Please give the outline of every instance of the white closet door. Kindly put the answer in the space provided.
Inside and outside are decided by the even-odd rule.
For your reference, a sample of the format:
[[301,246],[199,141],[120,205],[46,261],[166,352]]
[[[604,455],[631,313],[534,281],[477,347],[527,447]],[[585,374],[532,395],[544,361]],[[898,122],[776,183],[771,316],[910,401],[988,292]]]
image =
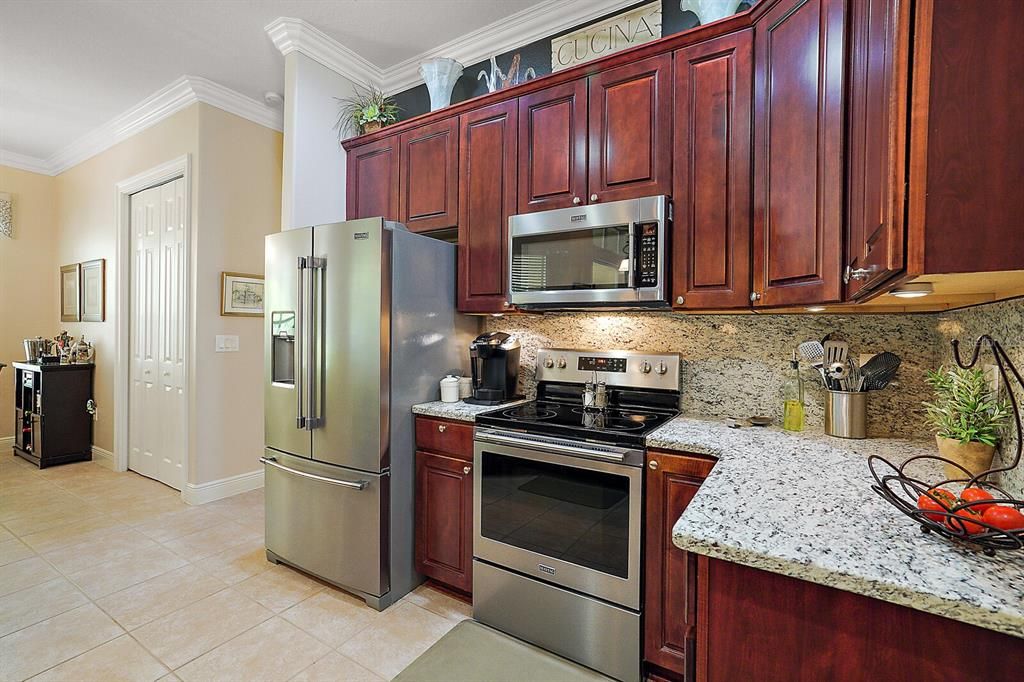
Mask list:
[[185,216],[183,180],[179,179],[132,195],[131,208],[132,259],[130,320],[131,340],[131,368],[129,406],[129,469],[178,489],[184,485],[185,449],[184,417],[185,385],[184,360],[184,228]]

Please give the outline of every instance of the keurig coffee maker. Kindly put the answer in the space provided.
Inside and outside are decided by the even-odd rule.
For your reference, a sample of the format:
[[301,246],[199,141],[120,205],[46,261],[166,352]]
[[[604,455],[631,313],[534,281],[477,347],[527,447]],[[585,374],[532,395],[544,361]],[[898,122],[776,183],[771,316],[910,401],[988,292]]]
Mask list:
[[503,332],[490,332],[478,336],[470,345],[472,386],[473,392],[471,397],[464,399],[468,403],[482,405],[496,405],[518,398],[517,392],[520,354],[520,345],[518,340]]

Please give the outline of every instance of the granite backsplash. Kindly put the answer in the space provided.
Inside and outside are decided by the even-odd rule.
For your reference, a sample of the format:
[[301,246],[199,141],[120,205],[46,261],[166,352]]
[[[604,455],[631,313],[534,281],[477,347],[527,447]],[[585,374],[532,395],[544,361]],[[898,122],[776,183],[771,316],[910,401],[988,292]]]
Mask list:
[[[870,436],[932,438],[923,418],[921,402],[931,396],[923,377],[926,370],[952,361],[949,340],[956,337],[969,346],[980,333],[990,333],[1005,346],[1016,364],[1024,368],[1024,298],[945,313],[922,314],[832,315],[755,314],[743,315],[690,315],[667,313],[551,313],[543,315],[514,315],[488,319],[484,328],[517,334],[522,344],[521,388],[530,394],[534,389],[536,349],[543,347],[637,350],[651,352],[678,352],[682,357],[682,411],[689,416],[710,417],[770,415],[781,421],[782,411],[781,391],[793,350],[800,341],[822,338],[831,331],[850,342],[853,354],[872,354],[888,349],[904,359],[897,378],[885,390],[871,393],[868,402],[868,431]],[[824,392],[807,371],[807,425],[820,428],[823,421]]]

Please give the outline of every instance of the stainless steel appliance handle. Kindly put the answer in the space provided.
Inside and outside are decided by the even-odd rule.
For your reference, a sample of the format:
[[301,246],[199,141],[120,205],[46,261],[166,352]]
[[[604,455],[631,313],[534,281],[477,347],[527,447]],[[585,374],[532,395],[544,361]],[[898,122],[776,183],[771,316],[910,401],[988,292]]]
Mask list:
[[304,272],[306,265],[306,257],[298,257],[297,262],[296,295],[295,343],[294,356],[296,365],[294,375],[294,389],[296,393],[296,428],[305,429],[305,416],[303,412],[303,386],[304,354],[303,350],[304,342],[303,336],[304,330]]
[[305,429],[313,430],[322,426],[322,417],[317,392],[320,385],[320,373],[323,363],[324,343],[321,337],[323,333],[323,322],[322,317],[324,309],[322,298],[324,294],[324,278],[326,259],[313,257],[308,260],[308,267],[311,271],[310,278],[310,299],[311,303],[310,326],[308,375],[306,381],[308,414],[305,421]]
[[630,289],[636,288],[636,271],[635,264],[636,256],[635,252],[636,230],[636,221],[630,221],[628,231],[628,267],[627,284]]
[[369,481],[364,480],[356,481],[349,481],[334,479],[305,472],[280,464],[273,458],[260,457],[260,461],[265,464],[298,476],[315,480],[325,483],[358,490],[363,490],[369,485]]
[[557,454],[580,455],[613,462],[624,462],[627,454],[625,450],[606,448],[599,449],[573,444],[564,444],[536,436],[516,437],[477,430],[475,437],[476,441],[519,447],[551,452]]

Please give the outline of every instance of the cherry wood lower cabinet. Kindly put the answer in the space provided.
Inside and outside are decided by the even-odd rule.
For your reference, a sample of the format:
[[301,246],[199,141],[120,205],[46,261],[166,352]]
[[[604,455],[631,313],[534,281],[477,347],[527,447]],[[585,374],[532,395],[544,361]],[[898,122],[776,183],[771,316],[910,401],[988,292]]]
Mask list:
[[472,424],[422,417],[416,417],[415,522],[415,566],[419,573],[464,593],[470,593],[472,588],[472,519],[473,511],[472,442]]
[[459,152],[459,181],[462,188],[459,200],[458,309],[462,312],[503,312],[508,308],[507,245],[508,218],[516,212],[517,190],[517,138],[518,110],[516,100],[496,104],[463,114],[460,119]]
[[1021,679],[1021,663],[1024,659],[1024,639],[1007,635],[838,589],[702,556],[698,560],[698,646],[697,679],[703,682],[733,682],[737,680],[757,680],[761,682],[878,682],[916,682],[920,680],[983,680],[987,682],[1008,682]]
[[382,216],[388,220],[398,220],[400,215],[399,198],[399,137],[395,135],[353,148],[347,151],[346,190],[346,214],[348,219],[355,219]]
[[672,238],[672,306],[679,308],[737,308],[750,306],[751,278],[751,254],[750,149],[753,30],[746,30],[704,42],[675,52],[674,183],[675,220]]
[[694,680],[697,614],[696,556],[677,548],[672,542],[672,528],[714,465],[714,459],[699,456],[648,450],[646,476],[644,575],[645,579],[643,655],[649,672],[666,679]]

